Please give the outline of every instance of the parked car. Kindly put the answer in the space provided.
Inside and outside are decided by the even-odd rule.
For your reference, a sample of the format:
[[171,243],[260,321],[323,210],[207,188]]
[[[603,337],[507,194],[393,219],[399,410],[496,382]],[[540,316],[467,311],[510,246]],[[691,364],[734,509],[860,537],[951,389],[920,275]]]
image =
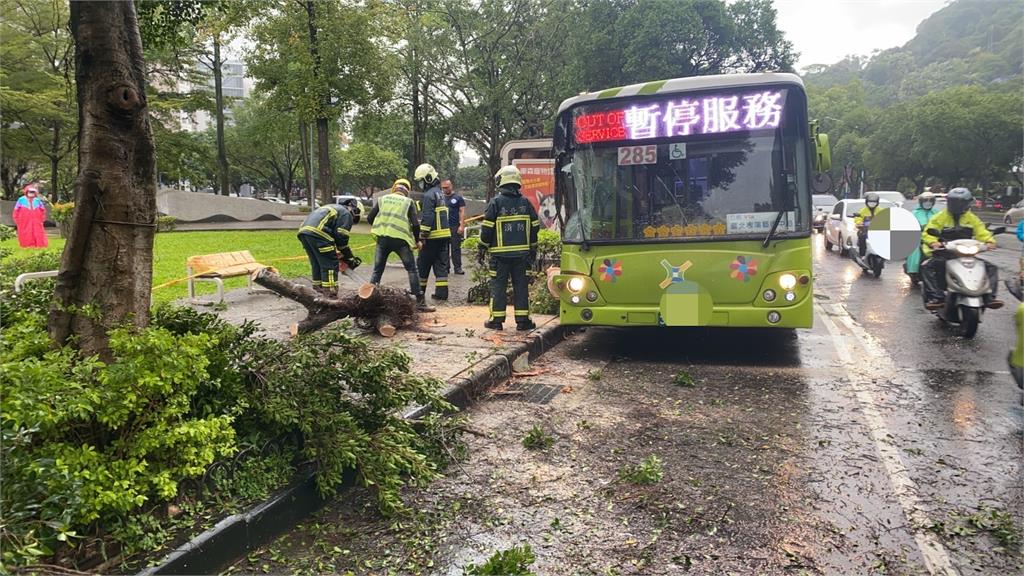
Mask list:
[[1024,218],[1024,200],[1023,199],[1007,210],[1004,216],[1004,223],[1008,225],[1014,225]]
[[829,213],[839,200],[834,196],[830,194],[815,194],[812,196],[813,218],[813,228],[818,231],[822,231],[826,220]]
[[[861,199],[846,199],[838,202],[826,219],[824,231],[824,241],[826,250],[831,251],[833,245],[838,246],[841,255],[846,255],[850,249],[856,249],[857,239],[856,228],[854,222],[854,218],[861,209],[865,207],[865,201]],[[879,208],[894,207],[894,203],[880,198]]]
[[354,223],[359,223],[363,215],[367,214],[362,199],[354,195],[348,194],[343,195],[335,195],[333,198],[333,203],[338,204],[342,203],[344,201],[352,199],[356,200],[360,215],[354,216]]
[[906,201],[906,197],[901,192],[895,191],[875,191],[875,193],[879,195],[880,200],[887,201],[897,207],[902,207]]

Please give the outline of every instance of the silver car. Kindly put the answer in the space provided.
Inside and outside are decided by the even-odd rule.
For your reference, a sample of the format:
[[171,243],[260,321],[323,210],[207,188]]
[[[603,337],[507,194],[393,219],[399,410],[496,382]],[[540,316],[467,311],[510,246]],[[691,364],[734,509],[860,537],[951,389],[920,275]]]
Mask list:
[[357,225],[360,221],[362,216],[366,214],[365,208],[361,198],[348,194],[346,195],[335,195],[333,198],[333,203],[340,204],[345,201],[355,199],[359,211],[359,215],[354,215],[353,220]]
[[1022,219],[1024,219],[1024,200],[1021,200],[1009,209],[1006,212],[1003,219],[1005,224],[1010,225],[1015,225]]

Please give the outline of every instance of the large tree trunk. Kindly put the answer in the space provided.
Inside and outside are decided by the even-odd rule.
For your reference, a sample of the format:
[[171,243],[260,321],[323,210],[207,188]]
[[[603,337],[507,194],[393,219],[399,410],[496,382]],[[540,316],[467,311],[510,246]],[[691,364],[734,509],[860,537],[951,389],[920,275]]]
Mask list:
[[215,104],[218,176],[220,195],[230,196],[229,171],[226,150],[224,131],[224,107],[222,77],[222,63],[220,50],[221,46],[218,34],[213,34],[213,48],[214,52],[213,63],[213,70],[215,94]]
[[[156,178],[154,148],[146,101],[143,51],[133,2],[80,2],[70,4],[71,30],[75,40],[76,78],[79,119],[79,160],[75,191],[76,207],[63,255],[47,329],[57,343],[66,343],[71,336],[78,336],[77,344],[83,353],[109,358],[107,330],[128,321],[140,327],[148,323],[152,277],[152,255],[156,210]],[[95,306],[96,314],[79,313],[80,307]]]
[[280,295],[302,304],[307,310],[308,316],[295,327],[294,333],[301,334],[311,332],[342,318],[353,318],[366,325],[372,326],[382,335],[391,337],[398,328],[412,324],[416,318],[415,302],[403,291],[388,287],[366,284],[357,292],[342,293],[336,298],[327,298],[318,294],[311,288],[285,280],[267,267],[256,273],[254,281]]

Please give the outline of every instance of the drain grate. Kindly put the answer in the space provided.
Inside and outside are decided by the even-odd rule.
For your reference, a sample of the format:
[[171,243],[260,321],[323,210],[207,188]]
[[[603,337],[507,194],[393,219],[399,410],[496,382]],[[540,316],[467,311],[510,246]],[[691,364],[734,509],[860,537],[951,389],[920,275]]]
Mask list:
[[561,386],[540,383],[514,382],[505,387],[499,394],[506,399],[515,400],[537,404],[549,404],[553,398],[557,396],[561,389]]

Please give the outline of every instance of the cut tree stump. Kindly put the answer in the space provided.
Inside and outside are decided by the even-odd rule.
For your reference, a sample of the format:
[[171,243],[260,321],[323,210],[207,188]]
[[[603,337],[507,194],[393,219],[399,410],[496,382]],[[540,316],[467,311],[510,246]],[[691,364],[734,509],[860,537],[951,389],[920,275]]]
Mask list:
[[254,282],[278,294],[301,304],[307,309],[308,316],[292,329],[293,335],[309,333],[341,318],[353,318],[361,325],[370,325],[382,336],[393,337],[397,329],[414,324],[416,317],[415,301],[402,290],[366,283],[356,292],[343,292],[335,298],[322,296],[311,288],[285,280],[267,267],[255,273]]

